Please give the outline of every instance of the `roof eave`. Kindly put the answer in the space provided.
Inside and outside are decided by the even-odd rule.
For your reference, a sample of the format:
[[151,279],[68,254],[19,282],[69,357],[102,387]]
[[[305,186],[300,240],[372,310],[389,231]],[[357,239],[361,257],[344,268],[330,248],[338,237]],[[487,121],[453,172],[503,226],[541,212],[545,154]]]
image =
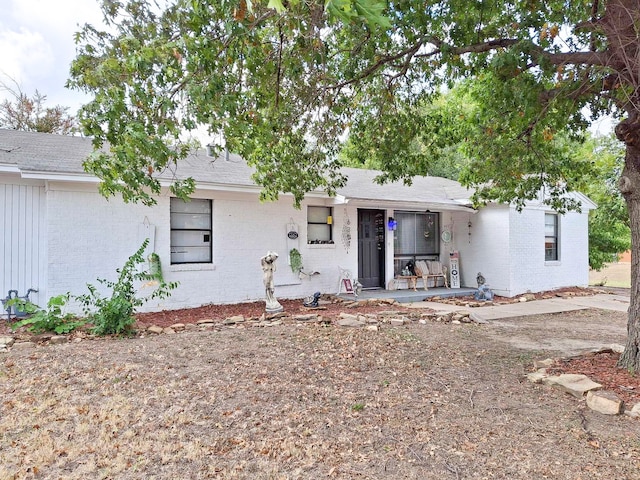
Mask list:
[[404,209],[413,210],[431,210],[454,211],[461,211],[469,213],[477,213],[470,203],[453,200],[446,202],[409,201],[395,200],[383,200],[371,198],[345,198],[344,203],[349,203],[350,205],[361,206],[372,208],[383,208],[395,210],[400,210]]

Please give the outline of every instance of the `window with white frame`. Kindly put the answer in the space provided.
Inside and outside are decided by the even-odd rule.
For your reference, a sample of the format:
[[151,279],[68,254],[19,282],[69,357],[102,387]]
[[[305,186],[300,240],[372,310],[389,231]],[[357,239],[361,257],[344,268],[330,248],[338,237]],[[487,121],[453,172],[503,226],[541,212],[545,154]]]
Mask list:
[[414,263],[417,259],[434,258],[438,258],[440,251],[440,242],[439,227],[440,219],[438,213],[426,212],[395,211],[396,228],[394,232],[394,271],[396,275],[401,274],[402,270],[410,261]]
[[198,263],[212,263],[212,201],[207,199],[192,199],[187,201],[177,198],[170,198],[170,223],[171,233],[170,237],[171,247],[171,264]]
[[307,244],[333,244],[332,229],[333,224],[332,207],[308,206],[307,211]]
[[545,216],[545,261],[555,261],[559,260],[559,218],[558,214],[553,214],[547,213]]
[[395,218],[397,225],[394,235],[394,251],[396,255],[438,255],[440,246],[439,239],[439,216],[437,213],[425,212],[401,212],[395,211]]

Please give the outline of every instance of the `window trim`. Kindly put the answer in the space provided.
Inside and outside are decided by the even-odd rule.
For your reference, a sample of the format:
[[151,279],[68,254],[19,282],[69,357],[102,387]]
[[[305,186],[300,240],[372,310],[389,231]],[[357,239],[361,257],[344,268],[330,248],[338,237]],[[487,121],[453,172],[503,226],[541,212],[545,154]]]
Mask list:
[[[333,207],[329,206],[319,205],[308,205],[307,208],[307,245],[334,245],[333,234]],[[322,225],[328,227],[329,235],[329,240],[318,240],[309,238],[309,225]],[[328,212],[327,218],[331,218],[331,222],[316,222],[310,221],[309,209],[313,208],[319,208],[326,209]]]
[[[179,213],[172,211],[171,207],[174,201],[181,201],[181,199],[177,197],[170,197],[170,206],[169,210],[170,224],[170,237],[169,241],[170,253],[170,265],[174,266],[197,265],[209,265],[213,264],[213,200],[204,198],[192,199],[198,201],[207,202],[208,206],[208,212],[201,214],[203,216],[208,215],[209,219],[209,228],[174,228],[173,223],[173,213]],[[189,232],[191,231],[206,232],[205,234],[209,236],[209,244],[208,259],[201,261],[174,261],[173,255],[173,251],[174,246],[172,242],[172,232]]]

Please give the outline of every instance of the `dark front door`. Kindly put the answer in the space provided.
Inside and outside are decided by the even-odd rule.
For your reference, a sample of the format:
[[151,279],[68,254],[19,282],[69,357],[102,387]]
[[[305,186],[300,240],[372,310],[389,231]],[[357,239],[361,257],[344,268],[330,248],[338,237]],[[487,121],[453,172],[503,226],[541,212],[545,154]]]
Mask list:
[[384,287],[385,222],[384,219],[384,211],[380,210],[358,210],[358,279],[364,288],[373,288]]

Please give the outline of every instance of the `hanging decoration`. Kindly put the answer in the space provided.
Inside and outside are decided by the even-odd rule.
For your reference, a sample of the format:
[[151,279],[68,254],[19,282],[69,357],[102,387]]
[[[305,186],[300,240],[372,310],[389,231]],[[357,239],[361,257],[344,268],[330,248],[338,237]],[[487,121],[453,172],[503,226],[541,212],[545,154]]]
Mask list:
[[342,243],[347,253],[349,253],[350,246],[351,242],[351,224],[346,207],[344,210],[344,219],[341,238],[342,238]]

